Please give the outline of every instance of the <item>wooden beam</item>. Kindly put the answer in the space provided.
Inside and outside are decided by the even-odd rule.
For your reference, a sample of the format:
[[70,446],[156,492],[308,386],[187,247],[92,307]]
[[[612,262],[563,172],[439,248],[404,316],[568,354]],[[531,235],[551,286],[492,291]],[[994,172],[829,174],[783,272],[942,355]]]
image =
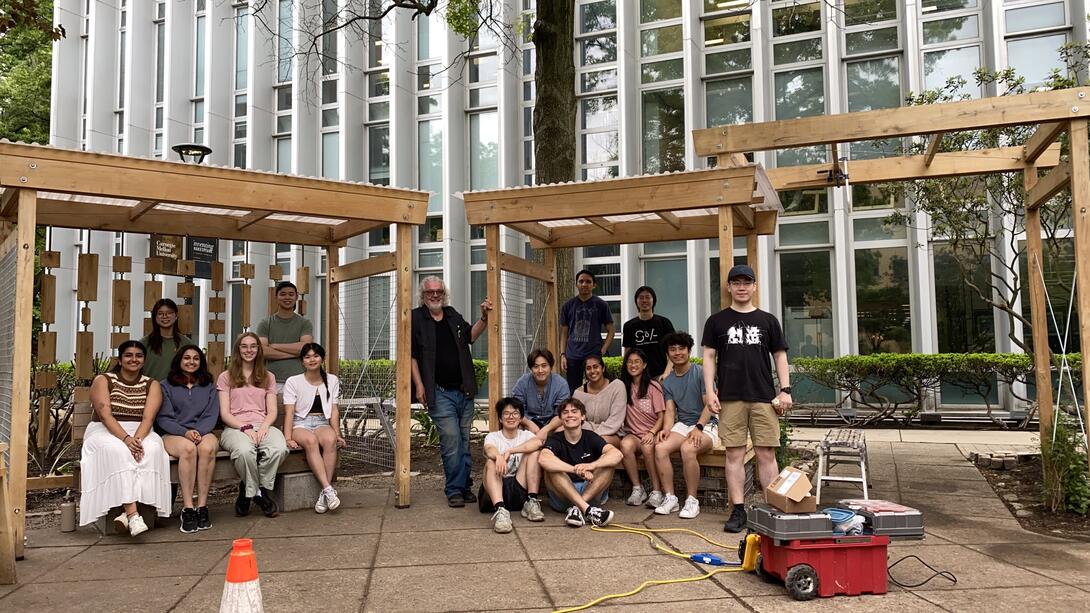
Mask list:
[[734,221],[731,207],[723,206],[718,208],[719,267],[720,271],[719,279],[720,283],[720,308],[724,309],[731,305],[732,299],[729,289],[728,278],[728,273],[733,264]]
[[[1002,148],[941,153],[936,154],[930,165],[926,165],[926,155],[851,161],[849,168],[851,184],[866,184],[921,179],[974,175],[1001,172],[1021,172],[1024,167],[1023,151],[1021,147]],[[828,164],[820,164],[769,169],[767,173],[773,187],[777,190],[786,190],[829,187],[827,175],[818,173],[828,170]],[[1054,143],[1038,161],[1039,167],[1051,167],[1059,164],[1059,145]]]
[[[504,301],[502,297],[501,238],[500,225],[488,223],[485,227],[486,251],[486,277],[487,295],[491,298],[494,308],[489,314],[488,329],[488,364],[489,400],[494,402],[503,396],[502,392],[504,387],[503,374],[503,319]],[[498,419],[494,411],[488,411],[488,416],[490,431],[498,430]]]
[[265,211],[251,211],[251,212],[242,217],[237,219],[237,226],[239,230],[244,229],[263,219],[269,217],[272,213]]
[[[1076,282],[1079,288],[1090,288],[1090,143],[1088,143],[1088,127],[1086,119],[1072,120],[1068,129],[1070,163],[1072,170],[1071,180],[1072,212],[1075,244]],[[1079,322],[1090,322],[1090,291],[1078,291],[1077,301]],[[1082,367],[1083,398],[1090,398],[1090,360],[1083,360]],[[1090,325],[1079,325],[1081,347],[1090,347]],[[1083,432],[1090,431],[1090,416],[1084,411],[1085,421],[1083,425]],[[1090,469],[1090,453],[1086,458]]]
[[347,182],[308,178],[240,169],[208,166],[12,143],[0,143],[0,185],[33,188],[38,190],[135,200],[294,214],[304,211],[309,215],[346,219],[423,223],[427,213],[428,193],[420,191]]
[[[1050,440],[1052,430],[1053,410],[1053,398],[1051,373],[1052,355],[1049,345],[1047,330],[1047,300],[1043,274],[1043,253],[1041,215],[1041,211],[1039,207],[1025,210],[1026,253],[1030,303],[1030,319],[1032,330],[1034,369],[1039,415],[1039,428],[1040,440]],[[1023,174],[1024,189],[1028,192],[1034,188],[1038,181],[1036,167],[1030,162]]]
[[16,519],[13,532],[16,559],[23,557],[26,508],[26,486],[31,390],[31,341],[33,322],[34,278],[37,214],[37,192],[32,189],[21,189],[18,196],[17,231],[15,274],[14,297],[14,337],[12,341],[12,360],[11,415],[10,419],[11,445],[9,452],[11,509]]
[[752,207],[745,205],[741,205],[732,207],[735,223],[747,229],[750,229],[754,227],[755,219],[755,212]]
[[1024,146],[1024,158],[1027,163],[1033,163],[1048,149],[1067,128],[1069,122],[1059,121],[1049,123],[1041,124],[1034,133],[1026,142]]
[[760,307],[760,290],[763,280],[761,276],[758,248],[758,234],[748,234],[746,237],[746,247],[747,263],[754,271],[756,284],[752,292],[752,302],[754,306]]
[[0,197],[0,217],[7,218],[12,217],[15,213],[14,209],[17,205],[18,201],[18,196],[20,189],[13,187],[6,187]]
[[331,266],[328,270],[329,281],[331,285],[393,271],[397,269],[397,254],[390,252],[337,266]]
[[937,132],[931,136],[925,156],[924,165],[929,167],[934,159],[935,155],[936,155],[946,133],[944,132]]
[[1070,163],[1065,161],[1051,170],[1043,177],[1026,193],[1024,205],[1026,210],[1036,209],[1045,203],[1054,196],[1068,187],[1072,178],[1072,171]]
[[552,269],[544,265],[536,263],[514,255],[501,252],[498,255],[498,263],[501,270],[505,270],[548,283],[555,283],[555,274]]
[[346,240],[375,229],[390,225],[384,222],[360,221],[349,221],[331,227],[331,241],[335,243],[340,243]]
[[[681,228],[676,230],[658,220],[640,221],[629,221],[617,223],[612,234],[608,233],[592,224],[556,227],[555,239],[548,244],[531,238],[531,245],[535,248],[551,247],[558,248],[597,245],[637,243],[714,238],[718,237],[718,219],[716,215],[702,215],[693,217],[680,217]],[[761,235],[775,234],[777,211],[754,211],[754,229],[741,224],[740,220],[735,220],[734,233],[739,236],[754,232]]]
[[14,585],[17,581],[16,558],[14,542],[15,538],[14,529],[16,523],[24,521],[21,516],[17,520],[12,508],[10,478],[4,457],[8,447],[8,443],[0,441],[0,585]]
[[327,354],[326,369],[335,374],[339,374],[340,346],[340,285],[332,281],[331,271],[339,267],[340,248],[335,245],[325,246],[327,272],[326,309],[326,331],[325,346]]
[[52,475],[40,477],[27,477],[27,491],[62,488],[74,488],[78,486],[74,475]]
[[544,243],[550,243],[554,238],[552,229],[539,223],[533,222],[525,222],[523,223],[509,223],[508,226],[528,236],[538,240]]
[[155,201],[146,200],[142,200],[134,207],[129,212],[129,218],[132,222],[138,219],[146,213],[156,207],[159,203]]
[[604,217],[597,216],[593,217],[586,217],[585,219],[589,222],[597,226],[610,234],[614,234],[614,224],[608,221]]
[[941,131],[948,132],[1056,121],[1090,116],[1090,104],[1085,103],[1089,87],[1068,89],[936,104],[766,122],[716,127],[693,131],[695,151],[700,156],[811,146],[831,143],[913,136]]
[[397,324],[396,354],[395,435],[396,442],[395,451],[396,508],[407,508],[411,502],[410,480],[411,446],[410,428],[411,424],[412,374],[411,360],[413,292],[412,270],[413,266],[413,226],[407,223],[396,224],[397,269],[396,278],[398,319]]
[[558,321],[559,309],[559,298],[555,281],[557,268],[556,261],[556,249],[546,248],[543,252],[544,265],[548,270],[554,281],[545,283],[546,298],[545,311],[545,332],[546,336],[545,345],[555,356],[559,356],[561,351],[559,344],[559,325]]
[[752,200],[756,165],[739,168],[719,168],[592,182],[569,183],[528,188],[517,188],[476,193],[470,192],[463,193],[468,223],[475,225],[494,223],[510,224],[524,222],[569,219],[704,208],[735,204],[749,204]]
[[669,212],[664,211],[655,212],[657,216],[670,225],[676,230],[681,230],[681,222],[679,218],[674,214]]

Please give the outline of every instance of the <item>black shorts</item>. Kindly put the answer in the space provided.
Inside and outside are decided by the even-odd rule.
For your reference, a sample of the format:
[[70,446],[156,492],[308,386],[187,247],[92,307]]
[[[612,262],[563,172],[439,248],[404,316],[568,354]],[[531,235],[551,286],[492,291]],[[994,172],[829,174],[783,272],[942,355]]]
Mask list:
[[[508,476],[503,479],[502,491],[503,501],[507,509],[516,511],[520,510],[528,498],[528,493],[525,487],[519,482],[515,476]],[[481,513],[493,513],[495,510],[492,500],[485,490],[483,485],[480,486],[478,497],[479,509]]]

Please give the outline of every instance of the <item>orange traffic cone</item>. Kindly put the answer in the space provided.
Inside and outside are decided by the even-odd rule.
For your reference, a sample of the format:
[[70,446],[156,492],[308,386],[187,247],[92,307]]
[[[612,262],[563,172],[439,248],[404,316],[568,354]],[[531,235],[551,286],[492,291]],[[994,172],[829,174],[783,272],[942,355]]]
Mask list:
[[220,613],[263,613],[263,606],[256,560],[251,539],[244,538],[234,540],[229,560],[224,590],[221,598]]

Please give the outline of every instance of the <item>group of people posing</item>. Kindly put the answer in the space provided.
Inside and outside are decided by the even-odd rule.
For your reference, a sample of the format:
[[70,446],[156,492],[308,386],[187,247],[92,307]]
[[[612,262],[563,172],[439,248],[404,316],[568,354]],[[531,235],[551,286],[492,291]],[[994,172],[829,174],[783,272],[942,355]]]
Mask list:
[[[701,340],[703,365],[691,362],[694,339],[653,310],[658,299],[652,287],[639,287],[633,297],[639,313],[622,328],[623,359],[618,380],[610,380],[603,359],[616,334],[611,313],[605,301],[593,294],[597,284],[593,273],[584,269],[575,276],[578,294],[560,308],[561,352],[559,363],[548,349],[534,349],[527,358],[527,372],[517,380],[508,397],[497,400],[493,407],[501,428],[485,437],[483,483],[477,493],[472,492],[470,438],[476,390],[469,347],[486,328],[492,301],[481,302],[480,317],[472,326],[448,303],[445,284],[436,276],[422,280],[421,306],[413,311],[412,369],[415,398],[426,407],[439,432],[447,501],[452,508],[477,503],[481,513],[491,513],[494,531],[504,533],[512,531],[511,510],[518,510],[528,521],[542,521],[541,494],[546,494],[549,507],[564,514],[568,526],[607,525],[614,513],[603,508],[615,471],[622,466],[632,488],[626,504],[651,506],[657,514],[693,518],[699,515],[699,456],[713,448],[717,437],[725,449],[726,482],[732,509],[723,529],[735,533],[744,529],[744,460],[748,436],[752,441],[761,482],[767,485],[779,474],[774,451],[780,444],[779,419],[792,405],[785,337],[777,318],[753,305],[757,277],[750,266],[738,265],[727,274],[732,304],[707,319]],[[680,454],[686,491],[683,503],[675,491],[672,455]],[[648,474],[648,488],[640,478],[640,457]]]
[[341,501],[331,483],[335,473],[337,449],[345,445],[338,426],[339,380],[324,370],[325,349],[313,341],[311,322],[294,312],[299,293],[291,282],[280,282],[276,288],[277,311],[258,325],[256,332],[246,332],[235,339],[228,368],[215,379],[209,371],[204,352],[178,331],[178,307],[170,298],[157,301],[152,309],[153,323],[151,334],[139,340],[124,341],[117,349],[117,363],[111,371],[94,378],[91,389],[92,421],[87,427],[81,453],[80,525],[90,524],[117,507],[123,508],[113,521],[117,530],[135,536],[149,529],[137,509],[138,502],[155,508],[158,516],[169,517],[172,509],[169,457],[177,458],[178,483],[182,497],[180,531],[189,533],[212,528],[207,503],[218,450],[226,450],[241,480],[235,504],[236,515],[245,516],[255,504],[268,518],[279,515],[273,492],[278,468],[291,449],[303,449],[310,469],[323,488],[313,509],[319,513],[337,509]]

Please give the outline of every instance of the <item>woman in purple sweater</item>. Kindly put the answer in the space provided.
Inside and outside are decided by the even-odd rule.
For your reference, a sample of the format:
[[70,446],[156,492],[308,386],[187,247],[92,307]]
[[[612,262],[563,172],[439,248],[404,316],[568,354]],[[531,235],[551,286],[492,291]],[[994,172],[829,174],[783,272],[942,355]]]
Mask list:
[[[208,494],[213,475],[219,443],[212,431],[218,423],[219,407],[216,387],[209,371],[204,353],[195,345],[185,345],[177,352],[172,360],[169,375],[161,383],[163,401],[156,420],[157,427],[161,431],[165,449],[170,456],[178,458],[178,476],[182,493],[181,532],[190,533],[211,528],[207,504]],[[196,484],[197,502],[194,506],[193,493]]]

